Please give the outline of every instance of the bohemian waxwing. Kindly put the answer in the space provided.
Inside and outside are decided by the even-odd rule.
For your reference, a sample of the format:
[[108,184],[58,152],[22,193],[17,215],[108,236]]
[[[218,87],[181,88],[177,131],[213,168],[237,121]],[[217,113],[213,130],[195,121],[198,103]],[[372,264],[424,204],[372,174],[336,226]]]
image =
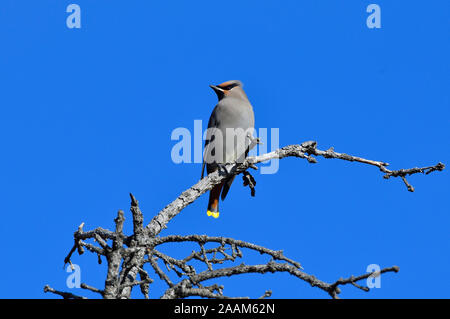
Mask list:
[[[206,136],[201,178],[203,178],[205,162],[208,175],[209,174],[229,163],[242,162],[248,154],[248,146],[251,141],[249,137],[253,136],[254,124],[254,114],[252,106],[242,88],[243,86],[241,82],[236,80],[231,80],[218,85],[210,85],[217,95],[219,100],[210,117]],[[235,175],[214,187],[210,192],[207,215],[215,218],[219,218],[219,197],[224,200],[235,177]]]

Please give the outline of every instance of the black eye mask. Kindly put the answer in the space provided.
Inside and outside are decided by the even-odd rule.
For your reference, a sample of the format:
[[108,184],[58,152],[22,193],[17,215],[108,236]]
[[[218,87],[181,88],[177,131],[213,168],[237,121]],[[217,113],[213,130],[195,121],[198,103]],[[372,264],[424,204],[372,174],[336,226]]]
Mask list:
[[234,84],[227,85],[227,86],[222,89],[226,90],[230,90],[235,87],[238,86],[238,83],[232,83]]

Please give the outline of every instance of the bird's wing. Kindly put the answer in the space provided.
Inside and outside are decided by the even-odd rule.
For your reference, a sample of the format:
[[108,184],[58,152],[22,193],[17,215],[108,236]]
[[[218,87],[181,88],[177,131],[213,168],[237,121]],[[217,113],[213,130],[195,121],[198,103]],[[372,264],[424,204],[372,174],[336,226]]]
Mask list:
[[209,144],[208,142],[208,145],[205,141],[205,147],[203,159],[202,164],[201,178],[202,180],[204,176],[205,162],[205,156],[207,155],[205,155],[207,152],[207,148]]
[[[210,131],[208,131],[205,142],[202,165],[201,180],[204,176],[204,172],[206,164],[206,159],[208,152],[208,148],[210,144],[211,140],[212,142],[211,135],[212,135]],[[210,117],[208,124],[208,129],[217,127],[216,112],[217,106],[216,106],[213,111]]]
[[221,193],[221,197],[222,201],[225,200],[225,199],[230,188],[235,178],[235,175],[234,175],[225,182]]

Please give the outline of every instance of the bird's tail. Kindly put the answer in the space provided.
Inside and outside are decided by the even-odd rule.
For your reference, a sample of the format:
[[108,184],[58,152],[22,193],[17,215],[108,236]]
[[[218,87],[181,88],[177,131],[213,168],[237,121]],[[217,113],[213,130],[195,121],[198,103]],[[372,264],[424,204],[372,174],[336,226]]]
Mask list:
[[207,211],[207,215],[216,218],[220,217],[219,216],[219,200],[221,191],[224,184],[225,183],[221,183],[213,187],[213,188],[210,192],[208,207]]

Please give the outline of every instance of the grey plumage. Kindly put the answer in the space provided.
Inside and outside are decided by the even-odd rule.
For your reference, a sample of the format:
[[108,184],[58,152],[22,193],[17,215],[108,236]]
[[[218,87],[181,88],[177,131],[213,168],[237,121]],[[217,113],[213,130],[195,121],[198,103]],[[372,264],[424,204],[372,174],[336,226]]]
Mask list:
[[[208,124],[208,132],[206,138],[202,169],[202,179],[205,165],[208,174],[218,169],[221,164],[231,163],[244,160],[248,152],[247,148],[250,140],[247,136],[253,132],[254,126],[254,114],[252,106],[242,88],[242,83],[235,80],[233,81],[228,81],[216,86],[211,86],[218,96],[219,102],[215,107],[210,117]],[[224,201],[234,178],[234,177],[215,187],[210,191],[210,200],[208,206],[208,214],[218,218],[218,204],[219,194]]]

